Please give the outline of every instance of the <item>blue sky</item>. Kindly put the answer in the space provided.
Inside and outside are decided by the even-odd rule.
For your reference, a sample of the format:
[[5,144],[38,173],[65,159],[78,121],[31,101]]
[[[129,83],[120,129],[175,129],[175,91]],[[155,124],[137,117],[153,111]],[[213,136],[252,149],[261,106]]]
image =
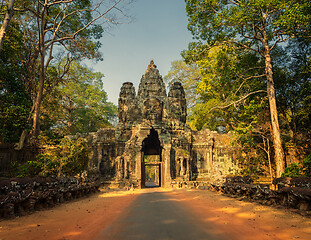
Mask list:
[[94,64],[87,64],[96,71],[101,72],[105,75],[104,80],[104,88],[108,95],[108,100],[116,104],[118,100],[119,92],[123,82],[133,82],[136,92],[142,75],[144,74],[151,59],[153,59],[159,70],[163,78],[166,75],[170,68],[172,61],[181,59],[180,52],[188,47],[188,43],[192,41],[192,37],[190,33],[187,29],[187,19],[184,0],[137,0],[131,5],[130,14],[134,19],[132,23],[119,25],[105,34],[101,41],[104,61]]

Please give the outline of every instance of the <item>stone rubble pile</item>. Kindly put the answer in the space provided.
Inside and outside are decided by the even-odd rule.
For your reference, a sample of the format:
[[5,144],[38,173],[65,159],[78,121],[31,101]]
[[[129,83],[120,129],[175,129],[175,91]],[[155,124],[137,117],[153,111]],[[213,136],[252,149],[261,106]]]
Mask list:
[[311,210],[311,177],[278,178],[273,180],[273,188],[277,190],[270,189],[270,185],[266,184],[253,184],[250,177],[245,177],[235,176],[233,177],[227,177],[225,182],[220,184],[218,183],[214,183],[210,184],[209,189],[217,191],[233,196],[240,197],[244,197],[251,200],[256,200],[263,204],[268,205],[280,205],[301,210],[307,211]]
[[100,183],[99,179],[95,178],[90,178],[86,179],[80,178],[66,178],[44,177],[35,177],[33,178],[15,178],[3,180],[0,180],[0,217],[6,218],[16,216],[21,216],[34,211],[52,207],[59,203],[82,197],[99,191]]
[[265,205],[280,205],[305,211],[311,211],[311,177],[277,178],[273,180],[272,185],[253,183],[251,177],[247,176],[231,176],[224,179],[219,179],[216,181],[180,181],[172,182],[172,188],[186,188],[217,191],[231,196],[257,201]]

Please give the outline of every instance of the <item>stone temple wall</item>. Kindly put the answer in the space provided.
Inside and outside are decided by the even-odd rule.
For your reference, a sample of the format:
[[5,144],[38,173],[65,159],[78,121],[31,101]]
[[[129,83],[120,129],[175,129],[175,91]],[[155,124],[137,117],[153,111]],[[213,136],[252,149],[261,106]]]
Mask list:
[[231,146],[232,135],[228,134],[220,134],[216,132],[206,129],[198,132],[193,132],[193,137],[194,139],[192,151],[192,157],[194,169],[193,170],[195,176],[197,180],[205,180],[221,178],[224,176],[233,175],[239,171],[239,168],[235,161],[235,148]]
[[[213,132],[208,130],[200,131],[193,131],[187,126],[186,121],[187,114],[185,94],[182,84],[176,81],[171,85],[167,94],[164,82],[155,64],[151,61],[140,82],[137,94],[132,82],[125,82],[121,87],[118,104],[119,108],[118,112],[119,122],[115,129],[101,129],[95,133],[91,133],[81,136],[87,139],[93,150],[90,159],[89,169],[100,172],[104,179],[119,182],[126,182],[135,186],[145,187],[145,167],[151,165],[156,167],[159,174],[160,186],[169,186],[172,181],[184,180],[209,179],[234,174],[238,169],[234,162],[234,150],[230,145],[230,135]],[[149,155],[158,155],[158,160],[151,163],[146,160]]]
[[88,170],[95,173],[100,173],[103,178],[108,180],[114,178],[115,174],[115,159],[118,153],[117,150],[121,148],[117,146],[117,142],[115,140],[115,128],[109,128],[107,129],[100,129],[96,132],[93,132],[85,134],[79,134],[72,136],[68,136],[73,139],[76,139],[80,137],[86,139],[92,151],[91,152],[89,157],[90,159],[89,163]]

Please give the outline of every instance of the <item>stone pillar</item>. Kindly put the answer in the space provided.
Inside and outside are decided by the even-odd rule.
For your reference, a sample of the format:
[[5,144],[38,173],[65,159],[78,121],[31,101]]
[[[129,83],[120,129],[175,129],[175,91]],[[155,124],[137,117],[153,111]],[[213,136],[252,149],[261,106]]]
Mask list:
[[213,147],[211,144],[209,147],[209,160],[210,172],[214,171],[213,170]]
[[[159,170],[157,166],[154,166],[154,170],[155,178],[154,180],[156,184],[159,184]],[[161,167],[160,165],[159,167]]]
[[121,156],[117,156],[119,157],[116,157],[115,161],[116,173],[116,180],[121,180],[121,175],[120,166],[121,160]]
[[181,167],[180,158],[176,158],[176,177],[180,177],[181,176],[180,172],[181,174]]
[[103,145],[100,143],[98,143],[97,146],[97,160],[98,158],[97,165],[97,169],[101,170],[100,169],[100,165],[103,160]]
[[184,163],[183,165],[184,161],[183,163],[183,158],[179,158],[180,160],[180,176],[183,177],[184,173]]
[[[99,171],[98,167],[99,163],[98,154],[98,148],[95,144],[95,146],[92,145],[91,147],[91,151],[89,155],[89,158],[88,169],[92,169],[97,168]],[[0,158],[1,160],[1,155]],[[5,159],[4,157],[3,159]]]
[[128,163],[127,158],[124,158],[124,178],[128,178],[128,171],[129,173],[128,168]]
[[164,178],[163,187],[169,187],[171,182],[170,165],[170,156],[171,144],[166,144],[163,146],[162,153],[162,160],[164,163],[164,173],[161,174],[164,174]]
[[188,181],[189,179],[189,159],[188,158],[184,159],[186,160],[187,167],[185,168],[187,169],[186,172],[186,177]]
[[142,178],[141,173],[142,175],[141,167],[142,169],[142,162],[144,157],[144,153],[140,151],[137,151],[136,158],[135,156],[136,166],[136,173],[134,177],[135,178],[136,178],[139,183],[139,186]]

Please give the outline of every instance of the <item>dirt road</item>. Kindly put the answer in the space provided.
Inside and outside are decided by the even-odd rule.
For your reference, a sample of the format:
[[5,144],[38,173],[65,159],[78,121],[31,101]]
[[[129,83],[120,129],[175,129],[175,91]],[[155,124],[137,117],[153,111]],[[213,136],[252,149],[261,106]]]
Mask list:
[[105,239],[109,240],[142,239],[188,239],[251,240],[302,239],[311,240],[311,219],[297,214],[290,210],[273,208],[251,203],[239,201],[209,191],[181,190],[165,190],[157,188],[122,192],[103,192],[84,199],[58,206],[50,210],[37,212],[31,215],[10,220],[0,220],[0,240],[72,240],[76,239],[83,240],[96,240]]

